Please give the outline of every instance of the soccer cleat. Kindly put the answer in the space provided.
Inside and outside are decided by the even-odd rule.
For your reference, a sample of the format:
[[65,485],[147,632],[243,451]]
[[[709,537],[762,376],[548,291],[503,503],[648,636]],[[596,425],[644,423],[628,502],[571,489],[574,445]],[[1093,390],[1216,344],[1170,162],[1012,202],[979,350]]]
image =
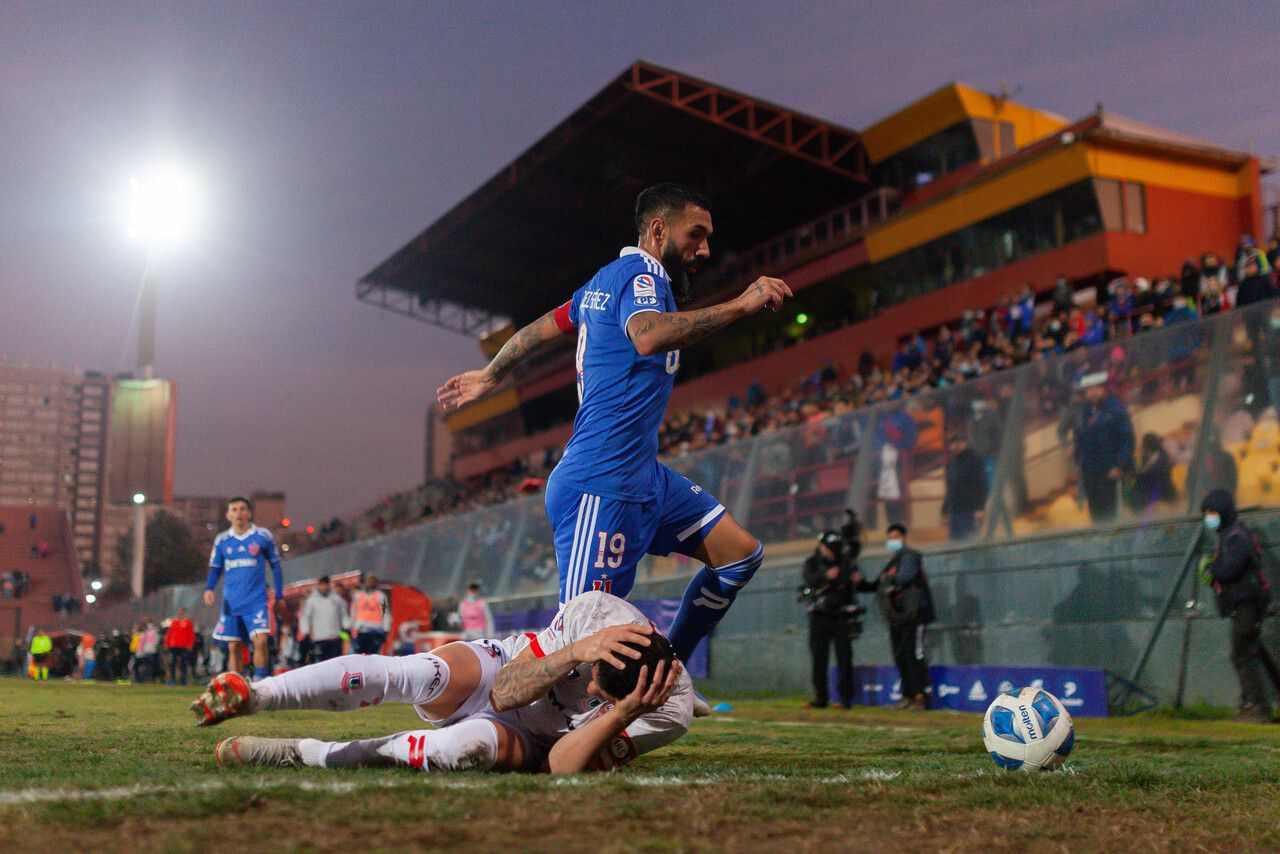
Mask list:
[[235,736],[222,740],[215,749],[215,757],[219,767],[258,765],[277,767],[302,767],[302,761],[299,749],[300,739],[287,739],[246,736]]
[[197,726],[211,726],[232,717],[250,714],[254,711],[252,704],[252,692],[248,681],[237,673],[227,672],[214,677],[206,689],[190,706],[197,718]]
[[693,718],[699,718],[709,716],[712,710],[706,699],[699,692],[693,691]]

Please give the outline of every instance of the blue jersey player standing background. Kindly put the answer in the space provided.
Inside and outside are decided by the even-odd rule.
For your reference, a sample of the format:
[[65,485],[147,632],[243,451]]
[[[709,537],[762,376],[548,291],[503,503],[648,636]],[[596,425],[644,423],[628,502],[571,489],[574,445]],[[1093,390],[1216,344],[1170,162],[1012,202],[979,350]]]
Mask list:
[[548,480],[545,499],[559,564],[561,605],[584,591],[601,590],[626,598],[632,587],[638,562],[647,553],[665,555],[675,552],[696,558],[705,564],[688,585],[669,637],[676,652],[685,661],[698,642],[708,634],[763,561],[762,545],[739,525],[709,493],[657,461],[658,434],[679,365],[680,351],[733,321],[768,307],[776,311],[791,291],[782,280],[761,276],[734,300],[697,310],[677,311],[677,301],[689,298],[689,275],[709,259],[712,227],[709,201],[699,193],[673,184],[661,184],[641,192],[636,204],[637,246],[627,247],[565,303],[514,334],[486,368],[453,377],[437,393],[446,411],[466,404],[490,392],[515,365],[565,334],[577,335],[576,366],[580,405],[564,455]]
[[267,564],[271,567],[275,598],[282,597],[283,587],[281,560],[271,532],[252,524],[252,506],[248,499],[237,496],[228,502],[226,517],[232,526],[216,537],[211,553],[208,578],[204,595],[205,605],[214,606],[214,592],[220,577],[224,578],[221,615],[213,634],[215,640],[227,641],[229,646],[228,670],[238,673],[242,656],[241,643],[252,641],[253,648],[254,679],[268,676],[269,603],[265,577]]

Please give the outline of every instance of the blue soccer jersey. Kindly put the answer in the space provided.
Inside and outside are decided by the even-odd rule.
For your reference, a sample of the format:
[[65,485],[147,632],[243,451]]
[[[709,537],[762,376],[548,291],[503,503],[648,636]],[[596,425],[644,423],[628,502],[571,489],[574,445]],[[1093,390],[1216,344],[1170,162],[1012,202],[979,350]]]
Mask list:
[[244,535],[236,535],[232,528],[222,532],[216,537],[211,554],[206,590],[215,590],[220,576],[225,575],[223,595],[223,611],[239,615],[250,614],[266,609],[267,595],[265,575],[268,561],[271,569],[276,597],[282,596],[283,586],[281,561],[272,534],[267,530],[254,525]]
[[635,348],[626,331],[628,319],[642,312],[674,312],[677,307],[666,271],[656,259],[636,247],[626,247],[618,259],[600,269],[592,279],[575,293],[567,306],[567,322],[577,329],[576,371],[580,404],[570,441],[552,477],[562,486],[595,495],[628,501],[649,501],[657,497],[662,487],[657,465],[658,435],[679,365],[679,350],[643,356]]

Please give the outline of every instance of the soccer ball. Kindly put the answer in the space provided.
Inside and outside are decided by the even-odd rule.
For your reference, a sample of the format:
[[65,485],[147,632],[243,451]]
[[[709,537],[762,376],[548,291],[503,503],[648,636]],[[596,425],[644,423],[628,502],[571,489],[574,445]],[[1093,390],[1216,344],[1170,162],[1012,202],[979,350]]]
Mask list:
[[1057,697],[1039,687],[1027,687],[1017,690],[1000,693],[986,711],[983,722],[983,742],[997,765],[1007,770],[1042,771],[1055,769],[1064,763],[1074,747],[1074,729],[1071,717]]

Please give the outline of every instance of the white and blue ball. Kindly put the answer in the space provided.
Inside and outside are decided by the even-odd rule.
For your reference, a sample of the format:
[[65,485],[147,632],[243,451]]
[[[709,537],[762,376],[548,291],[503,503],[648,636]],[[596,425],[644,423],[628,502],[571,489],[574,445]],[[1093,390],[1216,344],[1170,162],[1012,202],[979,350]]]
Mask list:
[[1027,687],[1017,690],[1000,693],[986,711],[983,723],[983,743],[997,765],[1007,770],[1043,771],[1056,769],[1064,763],[1074,747],[1074,729],[1071,717],[1057,697],[1039,687]]

